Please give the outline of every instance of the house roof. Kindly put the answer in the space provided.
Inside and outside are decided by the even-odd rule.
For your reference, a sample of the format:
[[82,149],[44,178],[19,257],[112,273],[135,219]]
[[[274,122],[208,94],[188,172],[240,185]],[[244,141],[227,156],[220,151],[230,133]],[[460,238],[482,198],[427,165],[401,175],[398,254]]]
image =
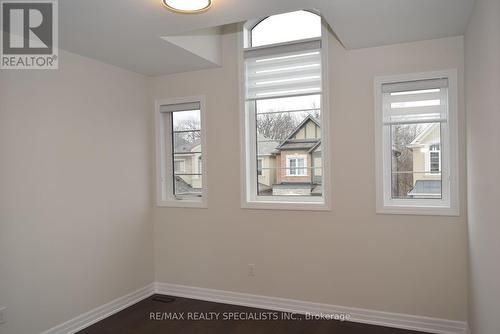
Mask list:
[[318,144],[318,140],[316,139],[312,140],[308,139],[310,140],[304,139],[306,140],[289,140],[285,142],[278,147],[279,150],[310,150],[314,149],[317,145]]
[[275,149],[279,146],[280,142],[275,140],[269,139],[264,136],[260,133],[258,136],[258,155],[270,155],[279,152]]
[[439,123],[433,123],[429,125],[417,136],[415,138],[408,146],[409,148],[416,147],[417,147],[423,144],[421,141],[432,131],[438,126],[439,126]]
[[308,153],[316,152],[320,152],[322,151],[321,144],[321,140],[319,140],[309,151]]
[[174,152],[177,153],[191,153],[194,148],[199,145],[200,145],[200,140],[198,139],[194,140],[196,141],[191,142],[179,137],[176,137],[174,141]]
[[409,192],[408,191],[408,195],[433,195],[433,196],[442,194],[441,193],[441,181],[439,180],[417,180],[413,189]]
[[197,188],[193,188],[192,186],[179,176],[175,176],[175,183],[176,193],[179,194],[201,194],[201,189]]
[[261,134],[258,134],[257,146],[258,146],[258,156],[269,155],[279,153],[280,150],[307,150],[310,152],[316,151],[321,152],[321,139],[291,139],[308,121],[312,121],[320,128],[320,122],[312,116],[309,115],[297,126],[294,129],[287,137],[286,139],[281,142],[276,140],[270,139]]
[[308,121],[313,121],[317,126],[321,128],[321,126],[319,122],[316,118],[311,115],[308,115],[300,124],[296,126],[296,127],[284,140],[285,142],[294,136]]
[[314,122],[318,127],[322,127],[316,118],[309,114],[285,139],[276,149],[279,150],[314,150],[317,146],[321,139],[290,139],[296,135],[299,130],[309,121]]

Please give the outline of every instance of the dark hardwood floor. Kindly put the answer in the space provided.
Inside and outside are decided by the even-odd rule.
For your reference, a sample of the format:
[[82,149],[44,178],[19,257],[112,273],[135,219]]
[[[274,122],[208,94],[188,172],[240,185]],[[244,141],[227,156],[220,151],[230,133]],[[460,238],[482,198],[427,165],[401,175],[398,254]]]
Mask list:
[[[235,333],[254,334],[303,333],[312,334],[316,333],[353,334],[416,334],[420,332],[334,320],[322,320],[306,319],[305,316],[294,315],[294,319],[282,319],[292,314],[245,307],[176,297],[174,302],[165,302],[168,296],[156,295],[139,302],[79,332],[81,334],[156,334],[171,333],[180,334],[187,333],[206,334]],[[252,318],[256,320],[226,320],[231,317]],[[196,315],[205,319],[196,320],[192,318]],[[279,320],[266,320],[266,318],[275,319]]]

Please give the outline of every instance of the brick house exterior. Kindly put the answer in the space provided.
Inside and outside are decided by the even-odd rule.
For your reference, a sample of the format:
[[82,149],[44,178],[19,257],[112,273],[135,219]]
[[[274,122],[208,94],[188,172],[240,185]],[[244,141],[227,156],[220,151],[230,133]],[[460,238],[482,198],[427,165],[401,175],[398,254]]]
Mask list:
[[319,122],[312,116],[307,116],[296,128],[276,149],[275,153],[277,170],[276,182],[273,186],[273,195],[308,195],[321,194],[321,127]]

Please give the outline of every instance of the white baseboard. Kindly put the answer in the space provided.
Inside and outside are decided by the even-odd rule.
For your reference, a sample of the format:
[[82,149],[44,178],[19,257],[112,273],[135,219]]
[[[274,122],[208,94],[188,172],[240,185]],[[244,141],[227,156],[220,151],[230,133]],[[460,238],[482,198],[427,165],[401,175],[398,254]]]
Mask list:
[[467,323],[462,321],[457,321],[427,317],[363,309],[282,298],[257,295],[173,284],[156,282],[96,308],[48,330],[40,334],[73,334],[138,302],[156,293],[202,300],[271,310],[297,313],[302,314],[308,313],[313,314],[346,314],[350,315],[349,321],[397,328],[414,330],[423,332],[441,334],[469,334]]
[[116,313],[150,296],[155,293],[154,284],[150,284],[142,288],[105,304],[67,321],[40,334],[73,334],[91,325]]
[[272,310],[298,313],[303,314],[307,313],[316,314],[350,314],[349,321],[397,328],[414,330],[431,333],[446,334],[467,334],[467,323],[463,321],[457,321],[404,314],[370,310],[319,303],[301,301],[289,299],[256,295],[219,290],[164,283],[155,283],[155,292],[157,293],[222,303],[253,307]]

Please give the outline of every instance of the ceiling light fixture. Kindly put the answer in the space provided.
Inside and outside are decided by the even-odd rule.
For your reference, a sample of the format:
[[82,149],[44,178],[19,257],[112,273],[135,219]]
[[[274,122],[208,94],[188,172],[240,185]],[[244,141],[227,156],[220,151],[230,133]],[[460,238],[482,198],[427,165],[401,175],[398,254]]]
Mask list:
[[211,5],[211,0],[162,0],[163,5],[169,9],[175,12],[182,13],[197,13],[205,11],[209,9]]

